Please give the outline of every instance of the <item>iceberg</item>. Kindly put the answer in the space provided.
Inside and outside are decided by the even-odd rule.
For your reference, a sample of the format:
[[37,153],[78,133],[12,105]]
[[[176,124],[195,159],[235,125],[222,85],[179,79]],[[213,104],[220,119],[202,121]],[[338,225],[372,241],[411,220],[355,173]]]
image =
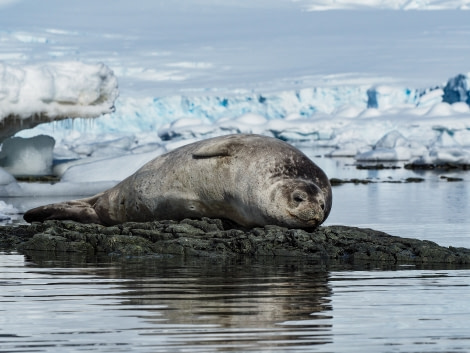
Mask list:
[[420,165],[438,165],[442,164],[455,165],[470,165],[470,149],[464,147],[454,138],[455,132],[446,128],[436,127],[439,132],[439,134],[435,140],[431,144],[428,148],[427,153],[425,153],[421,156],[411,161],[411,164]]
[[0,62],[0,141],[10,136],[21,130],[33,127],[39,124],[63,119],[80,117],[85,118],[97,117],[103,114],[111,113],[114,109],[114,102],[118,95],[118,88],[117,79],[110,68],[103,64],[87,64],[79,62],[52,62],[27,66],[13,66]]
[[393,130],[385,135],[380,139],[377,142],[370,151],[359,153],[355,156],[355,159],[360,162],[396,161],[409,160],[414,156],[421,155],[426,152],[426,147],[421,145],[418,143],[411,141],[406,138],[397,130]]

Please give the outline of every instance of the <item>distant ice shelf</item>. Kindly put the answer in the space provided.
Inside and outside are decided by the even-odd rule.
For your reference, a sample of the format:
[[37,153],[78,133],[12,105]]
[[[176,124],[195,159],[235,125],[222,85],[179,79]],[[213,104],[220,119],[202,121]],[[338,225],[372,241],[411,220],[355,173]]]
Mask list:
[[[247,126],[260,124],[247,118],[247,114],[262,116],[268,121],[275,120],[291,121],[295,119],[311,120],[326,119],[330,117],[354,118],[375,115],[389,114],[404,108],[411,114],[421,114],[428,111],[430,115],[452,114],[454,109],[465,111],[466,107],[470,102],[469,82],[467,75],[460,74],[448,80],[446,84],[441,84],[428,88],[414,88],[389,85],[345,85],[334,87],[316,87],[270,93],[255,92],[243,93],[235,92],[223,95],[178,95],[163,97],[149,97],[145,98],[119,97],[116,101],[114,112],[88,122],[81,119],[68,120],[57,123],[43,124],[31,130],[20,132],[18,136],[29,137],[41,134],[51,135],[59,140],[72,131],[78,131],[84,133],[104,134],[109,133],[120,134],[157,132],[164,141],[181,136],[182,130],[188,130],[188,126],[199,127],[194,133],[203,135],[211,130],[210,125],[219,124],[222,129],[229,130],[230,120],[234,123],[242,117]],[[448,103],[454,108],[446,110],[440,103]],[[309,132],[298,131],[300,135],[308,135]]]

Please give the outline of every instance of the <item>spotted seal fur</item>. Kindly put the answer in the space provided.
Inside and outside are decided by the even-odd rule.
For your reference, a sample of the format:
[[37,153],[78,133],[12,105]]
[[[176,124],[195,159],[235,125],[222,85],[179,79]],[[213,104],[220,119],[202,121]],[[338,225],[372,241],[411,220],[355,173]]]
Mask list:
[[250,134],[238,134],[212,138],[183,146],[156,158],[114,187],[92,197],[38,207],[25,213],[24,218],[27,222],[42,221],[53,219],[110,225],[131,221],[144,221],[208,217],[227,219],[246,227],[252,227],[273,224],[290,228],[314,228],[321,224],[329,215],[332,203],[331,186],[325,173],[303,153],[291,145],[276,138]]

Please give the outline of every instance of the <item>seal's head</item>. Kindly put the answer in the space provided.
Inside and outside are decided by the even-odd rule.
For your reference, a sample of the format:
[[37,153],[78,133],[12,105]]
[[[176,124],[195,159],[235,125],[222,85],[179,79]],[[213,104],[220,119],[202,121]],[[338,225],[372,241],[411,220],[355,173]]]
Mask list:
[[276,219],[281,220],[284,226],[292,228],[314,228],[320,225],[325,220],[329,213],[330,205],[323,192],[317,185],[310,181],[300,180],[282,180],[271,187],[271,196],[272,208],[275,214],[271,215],[276,217]]

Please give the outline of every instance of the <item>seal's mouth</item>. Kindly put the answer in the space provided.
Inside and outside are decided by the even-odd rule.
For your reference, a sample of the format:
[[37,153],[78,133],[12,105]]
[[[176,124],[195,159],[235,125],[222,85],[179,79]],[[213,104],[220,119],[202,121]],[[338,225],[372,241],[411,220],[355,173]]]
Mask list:
[[315,213],[313,217],[302,217],[287,210],[287,211],[289,215],[305,224],[306,223],[307,225],[314,226],[318,224],[322,221],[323,217],[322,215],[321,218],[319,213]]

